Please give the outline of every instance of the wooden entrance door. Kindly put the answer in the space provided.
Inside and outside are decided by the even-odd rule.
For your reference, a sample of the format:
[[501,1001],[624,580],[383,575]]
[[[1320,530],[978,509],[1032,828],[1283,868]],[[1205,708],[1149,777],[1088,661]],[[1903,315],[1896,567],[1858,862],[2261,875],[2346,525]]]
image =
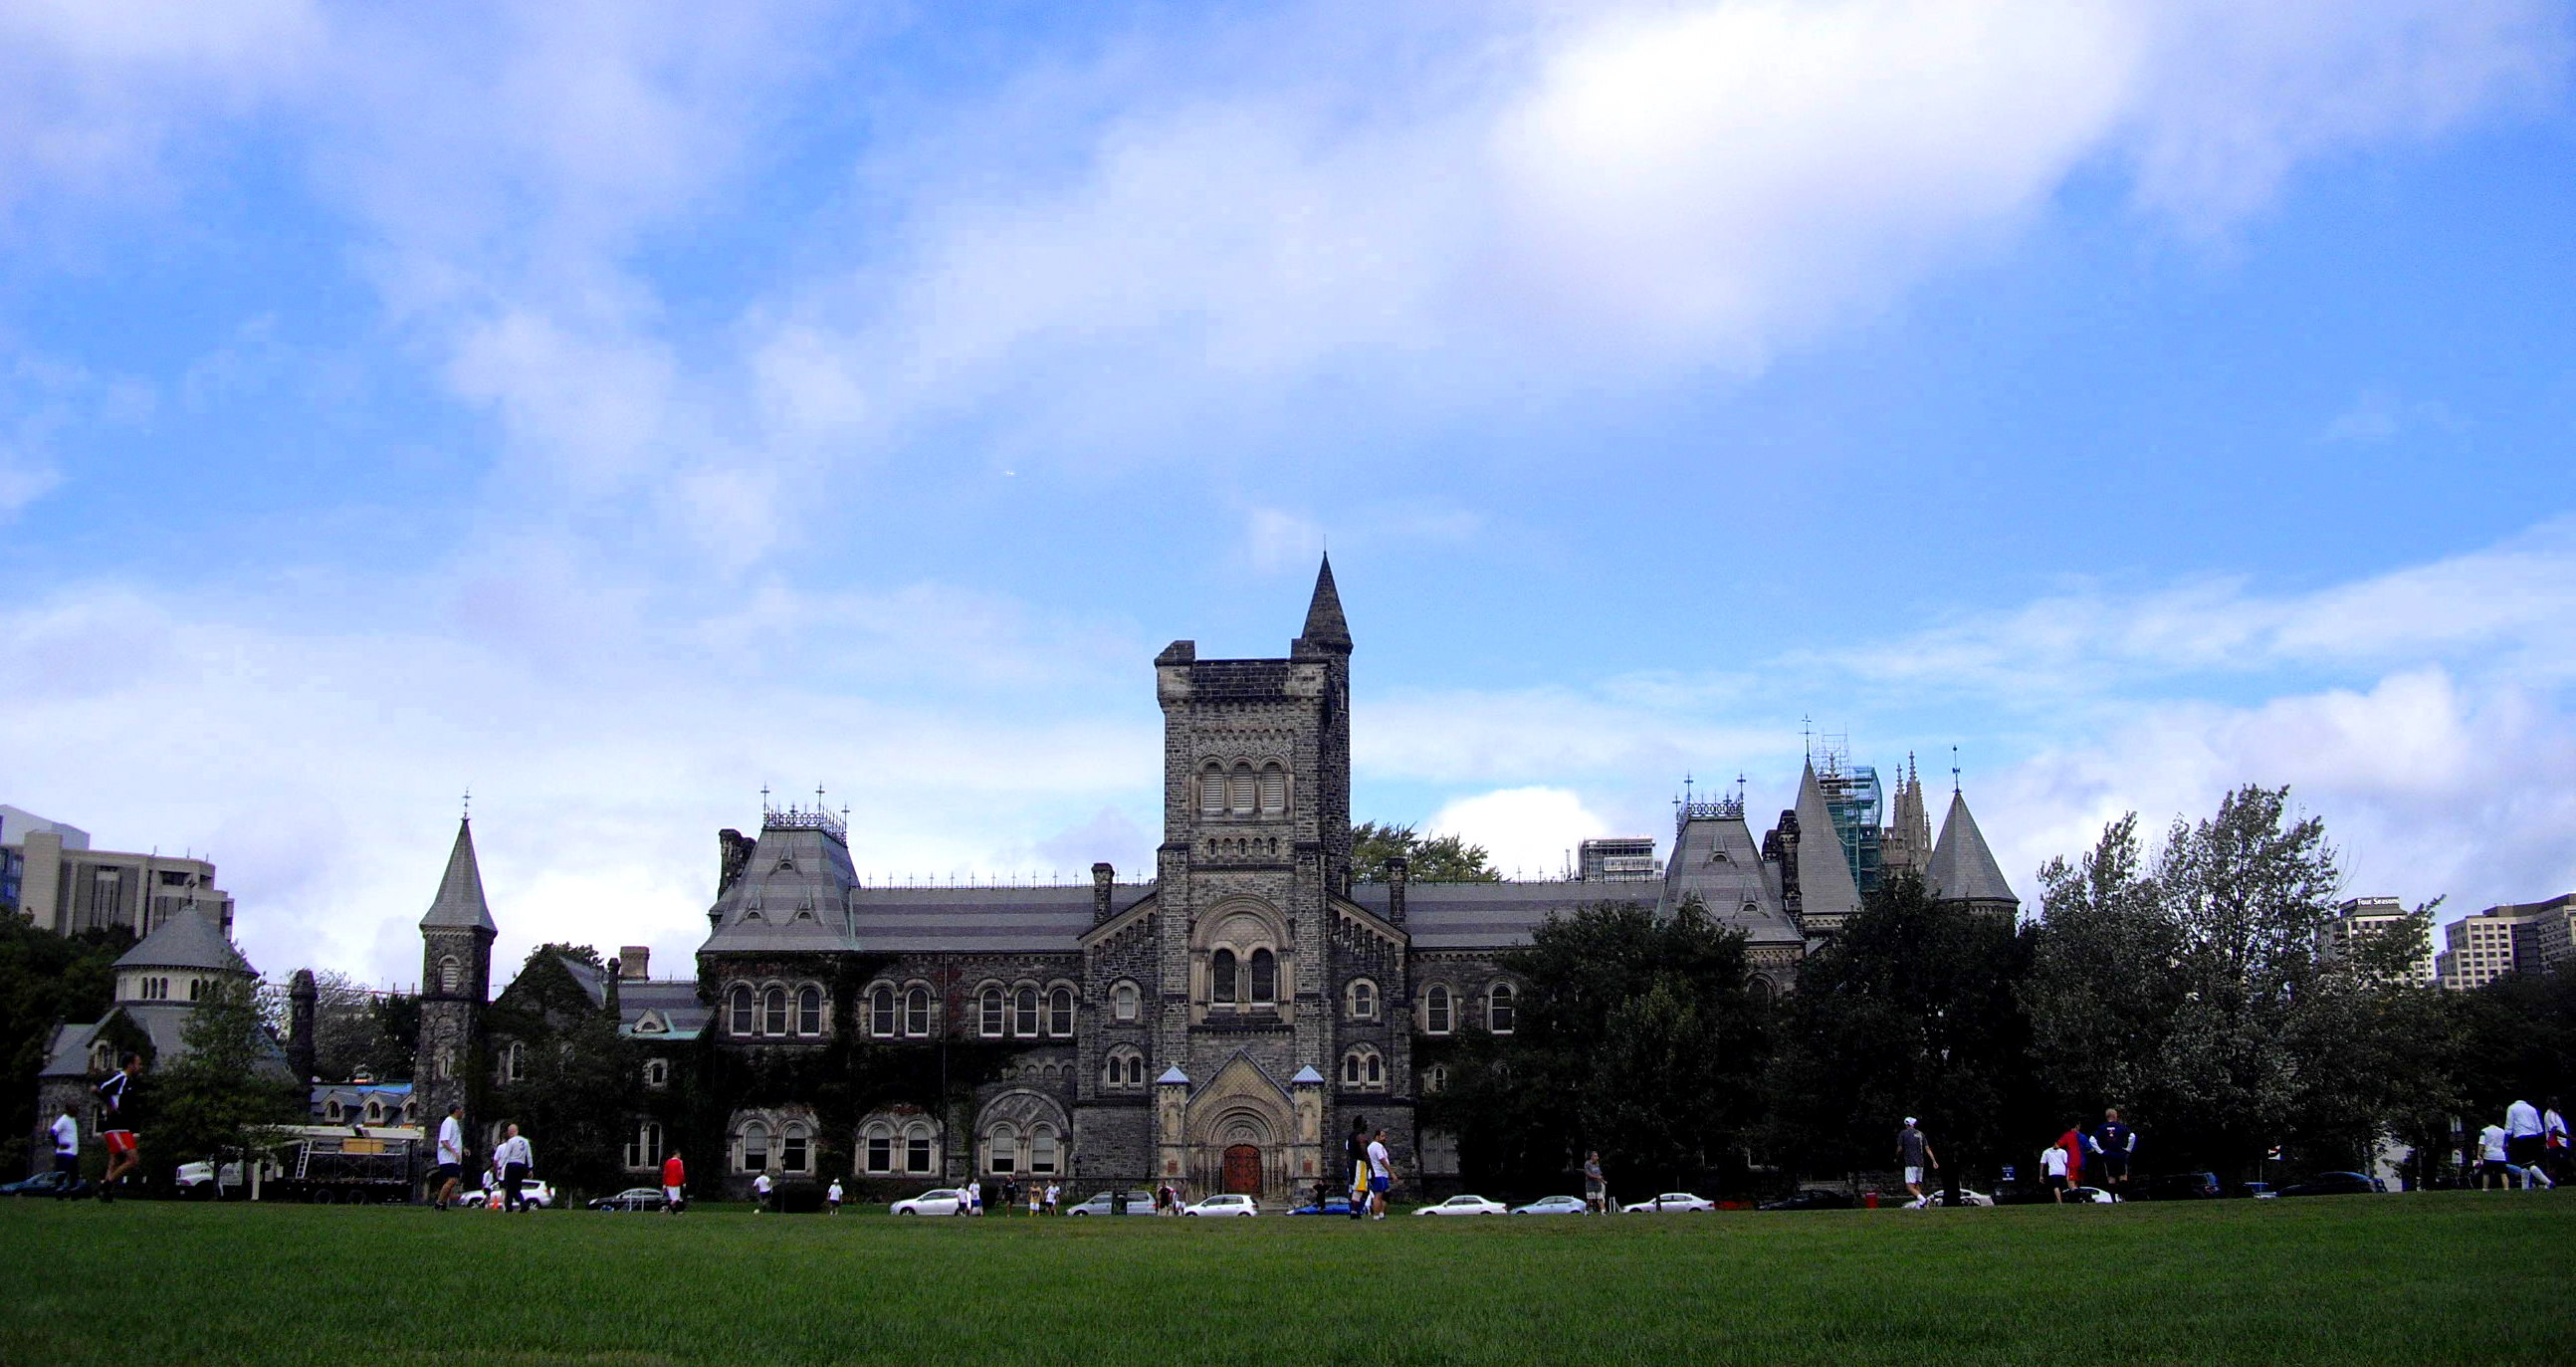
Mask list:
[[1260,1195],[1262,1188],[1262,1167],[1260,1150],[1255,1145],[1239,1144],[1226,1149],[1223,1156],[1222,1187],[1224,1192]]

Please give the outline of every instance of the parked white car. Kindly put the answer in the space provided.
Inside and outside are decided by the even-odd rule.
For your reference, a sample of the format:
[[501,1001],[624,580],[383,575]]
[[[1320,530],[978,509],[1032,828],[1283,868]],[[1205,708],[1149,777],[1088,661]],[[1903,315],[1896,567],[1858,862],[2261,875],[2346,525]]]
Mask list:
[[1503,1204],[1478,1195],[1462,1194],[1435,1205],[1424,1206],[1415,1211],[1415,1215],[1434,1216],[1495,1215],[1508,1213],[1508,1208]]
[[1686,1192],[1672,1192],[1660,1194],[1647,1200],[1622,1206],[1624,1213],[1653,1213],[1698,1211],[1703,1213],[1718,1209],[1714,1202]]
[[[539,1179],[529,1178],[521,1180],[520,1191],[522,1204],[549,1210],[556,1204],[556,1193],[550,1185]],[[488,1202],[505,1205],[505,1197],[499,1192],[477,1188],[464,1191],[455,1203],[462,1208],[480,1208]]]
[[960,1206],[966,1199],[965,1193],[956,1189],[934,1189],[910,1198],[890,1203],[890,1213],[896,1215],[952,1216],[958,1214]]
[[1229,1193],[1210,1196],[1184,1208],[1180,1214],[1187,1216],[1235,1216],[1250,1217],[1258,1214],[1257,1202],[1249,1194]]
[[[1903,1209],[1923,1209],[1951,1205],[1946,1190],[1939,1188],[1932,1188],[1919,1200],[1904,1203]],[[1963,1187],[1959,1189],[1956,1205],[1960,1207],[1992,1207],[1995,1203],[1990,1195]]]

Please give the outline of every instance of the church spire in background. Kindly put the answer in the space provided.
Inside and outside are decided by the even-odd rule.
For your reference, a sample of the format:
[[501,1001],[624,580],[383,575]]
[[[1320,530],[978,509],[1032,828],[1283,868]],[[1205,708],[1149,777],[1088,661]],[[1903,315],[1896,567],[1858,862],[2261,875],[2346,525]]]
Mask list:
[[1335,585],[1328,553],[1322,560],[1305,623],[1300,638],[1310,645],[1347,653],[1353,648],[1353,643]]

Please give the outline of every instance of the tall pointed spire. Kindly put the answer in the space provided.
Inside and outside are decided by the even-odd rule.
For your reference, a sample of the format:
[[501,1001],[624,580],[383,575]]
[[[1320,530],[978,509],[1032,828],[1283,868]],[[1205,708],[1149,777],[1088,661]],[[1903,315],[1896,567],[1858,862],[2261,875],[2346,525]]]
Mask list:
[[1796,807],[1798,838],[1796,857],[1802,924],[1830,931],[1860,908],[1860,895],[1841,838],[1828,809],[1812,759],[1804,769]]
[[487,906],[471,835],[470,819],[462,819],[436,899],[419,924],[423,928],[470,928],[498,932]]
[[1962,793],[1956,789],[1926,873],[1927,887],[1934,899],[2007,912],[2017,912],[2019,903],[1969,811]]
[[1353,643],[1338,595],[1327,553],[1323,558],[1300,639],[1312,646],[1347,653],[1352,649]]

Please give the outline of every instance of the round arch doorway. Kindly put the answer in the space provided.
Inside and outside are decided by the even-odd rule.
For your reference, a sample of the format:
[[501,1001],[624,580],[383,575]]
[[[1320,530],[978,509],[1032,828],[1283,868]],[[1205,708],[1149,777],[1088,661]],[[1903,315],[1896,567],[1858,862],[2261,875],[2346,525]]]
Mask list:
[[1263,1187],[1263,1170],[1261,1152],[1257,1146],[1240,1142],[1225,1149],[1222,1156],[1221,1185],[1223,1192],[1261,1196]]

